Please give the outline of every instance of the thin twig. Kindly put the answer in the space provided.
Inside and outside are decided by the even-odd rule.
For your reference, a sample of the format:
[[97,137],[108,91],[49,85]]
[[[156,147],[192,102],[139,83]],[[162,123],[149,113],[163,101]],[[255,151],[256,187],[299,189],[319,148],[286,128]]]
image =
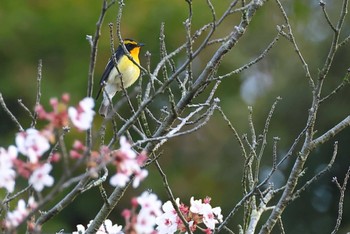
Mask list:
[[329,17],[325,7],[327,5],[321,0],[320,3],[320,5],[324,14],[326,20],[328,24],[335,33],[337,30],[331,21]]
[[338,205],[338,215],[335,227],[331,234],[334,234],[338,232],[340,225],[342,221],[343,210],[345,193],[346,188],[350,175],[350,167],[349,167],[344,179],[343,185],[341,186],[338,182],[336,177],[333,178],[333,182],[336,183],[337,186],[340,192],[340,197]]
[[27,112],[29,116],[32,120],[33,122],[34,120],[34,116],[33,114],[29,109],[23,102],[22,99],[19,99],[17,100],[19,104],[25,111],[26,112]]
[[216,79],[220,79],[220,80],[225,78],[230,77],[235,74],[241,73],[243,71],[249,68],[264,58],[274,46],[279,39],[280,35],[281,34],[277,34],[273,40],[261,54],[256,58],[250,62],[233,71],[223,75],[213,78],[214,80]]
[[[101,28],[107,11],[115,2],[115,0],[113,0],[108,4],[107,0],[103,0],[101,11],[99,18],[96,24],[96,28],[95,33],[91,41],[91,36],[88,37],[91,48],[90,57],[90,62],[89,66],[88,79],[87,96],[90,97],[92,96],[94,83],[94,75],[97,56],[98,44],[101,33]],[[86,145],[88,149],[88,151],[91,151],[92,141],[92,134],[91,129],[88,129],[86,133]]]
[[347,72],[341,83],[330,93],[326,96],[322,98],[319,102],[320,104],[328,99],[339,92],[341,90],[347,85],[350,83],[350,79],[349,81],[350,76],[350,72],[348,70]]
[[284,8],[279,0],[276,0],[276,2],[281,12],[287,26],[289,38],[291,42],[294,47],[295,51],[297,54],[302,64],[306,74],[307,79],[308,78],[311,88],[314,89],[315,85],[308,67],[308,65],[305,60],[298,46],[294,37],[294,36],[291,25],[290,24],[289,19],[284,9]]
[[21,125],[18,120],[12,113],[8,108],[3,98],[2,93],[0,93],[0,104],[6,113],[10,118],[16,125],[18,127],[19,131],[24,131],[23,127]]
[[[37,92],[35,104],[35,107],[39,105],[40,104],[41,96],[41,89],[42,71],[42,61],[40,58],[38,63],[37,80]],[[32,128],[35,127],[37,120],[37,118],[38,116],[36,111],[34,111],[33,122],[32,120],[31,126]]]
[[331,160],[330,161],[326,167],[318,173],[312,178],[306,182],[303,186],[294,193],[291,199],[291,201],[293,201],[298,198],[299,198],[301,193],[305,191],[310,185],[316,181],[321,177],[327,172],[330,170],[334,163],[337,155],[338,149],[338,142],[335,142],[334,144],[334,148]]
[[167,180],[167,176],[166,175],[163,171],[158,161],[159,160],[154,160],[155,164],[162,178],[163,182],[163,184],[167,192],[169,198],[177,214],[181,220],[186,229],[187,233],[189,233],[191,234],[192,232],[190,228],[189,223],[187,222],[179,208],[179,207],[175,199],[171,189]]

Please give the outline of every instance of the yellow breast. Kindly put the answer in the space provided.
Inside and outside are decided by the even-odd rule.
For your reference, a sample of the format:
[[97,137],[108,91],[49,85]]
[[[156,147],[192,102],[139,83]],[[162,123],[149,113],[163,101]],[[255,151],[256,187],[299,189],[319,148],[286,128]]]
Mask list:
[[[140,70],[138,66],[134,64],[131,60],[129,60],[127,56],[123,56],[119,61],[118,63],[118,67],[119,73],[116,68],[113,68],[110,74],[109,78],[107,82],[111,84],[116,85],[117,91],[121,91],[122,90],[122,86],[120,80],[120,73],[122,76],[123,84],[124,88],[127,88],[133,84],[138,78],[140,74]],[[137,58],[137,61],[135,58],[135,62],[139,62]]]

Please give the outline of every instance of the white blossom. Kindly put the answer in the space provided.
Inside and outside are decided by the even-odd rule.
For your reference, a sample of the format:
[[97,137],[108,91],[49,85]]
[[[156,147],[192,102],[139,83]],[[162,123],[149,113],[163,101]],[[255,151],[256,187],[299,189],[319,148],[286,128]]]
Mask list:
[[13,160],[17,158],[17,151],[16,147],[12,146],[9,146],[8,150],[4,149],[5,148],[0,147],[0,187],[2,187],[6,188],[9,193],[10,191],[10,193],[14,191],[15,183],[15,179],[16,173],[14,169],[13,168]]
[[25,201],[22,199],[19,200],[17,205],[16,209],[12,211],[7,213],[6,218],[4,223],[7,228],[14,228],[18,226],[21,223],[21,221],[22,223],[29,213],[31,209],[33,209],[37,207],[37,205],[33,197],[30,197],[28,201],[28,208],[26,205]]
[[53,177],[49,175],[49,173],[52,169],[52,165],[47,163],[43,165],[35,170],[32,174],[29,179],[29,184],[33,185],[33,187],[36,191],[40,191],[39,192],[43,190],[44,186],[50,187],[53,185],[54,181]]
[[69,107],[68,110],[68,114],[74,126],[80,130],[86,130],[90,128],[92,124],[93,118],[95,114],[93,110],[94,105],[94,101],[92,97],[87,97],[85,98],[79,102],[79,104],[77,108],[73,107]]
[[33,128],[30,128],[26,130],[26,131],[18,133],[15,140],[16,142],[17,148],[20,153],[28,157],[31,163],[37,163],[39,158],[47,151],[49,150],[50,146],[48,139],[43,136],[39,131]]
[[[108,219],[107,218],[99,228],[96,234],[124,234],[122,231],[122,226],[117,224],[113,225],[112,221]],[[77,231],[72,232],[72,234],[84,234],[85,232],[86,231],[84,226],[80,224],[78,224],[77,227]],[[88,227],[92,224],[93,220],[91,220],[87,226]]]

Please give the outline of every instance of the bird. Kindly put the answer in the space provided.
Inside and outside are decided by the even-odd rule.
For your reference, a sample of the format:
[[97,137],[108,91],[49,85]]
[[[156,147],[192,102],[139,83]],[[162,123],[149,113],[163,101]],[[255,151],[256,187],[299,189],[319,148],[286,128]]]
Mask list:
[[[133,60],[129,59],[123,49],[122,45],[119,45],[113,56],[109,60],[100,81],[100,88],[96,97],[96,101],[97,100],[102,91],[103,97],[99,110],[99,114],[105,118],[109,112],[112,103],[111,102],[112,99],[118,91],[120,91],[124,88],[130,87],[139,78],[140,74],[140,64],[139,55],[141,48],[145,44],[139,43],[132,39],[124,39],[123,42],[126,48],[129,52]],[[113,60],[115,56],[117,68],[116,67]]]

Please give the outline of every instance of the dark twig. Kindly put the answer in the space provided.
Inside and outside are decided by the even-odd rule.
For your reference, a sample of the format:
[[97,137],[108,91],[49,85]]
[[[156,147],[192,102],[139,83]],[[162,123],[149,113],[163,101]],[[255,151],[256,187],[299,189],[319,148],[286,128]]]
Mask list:
[[303,186],[294,193],[292,199],[291,197],[291,202],[301,196],[299,195],[306,190],[310,185],[316,181],[321,177],[327,172],[330,170],[333,165],[337,155],[338,147],[338,142],[335,142],[334,144],[334,148],[332,157],[330,161],[326,167],[318,173],[312,178],[306,182]]
[[191,234],[192,232],[190,228],[189,223],[187,222],[179,208],[178,204],[177,204],[171,189],[167,180],[166,174],[163,171],[158,161],[159,160],[154,160],[155,164],[162,178],[163,182],[163,184],[167,192],[169,198],[177,214],[180,218],[182,222],[186,228],[187,233],[189,233]]
[[330,93],[326,96],[321,99],[319,103],[320,103],[320,104],[336,94],[341,90],[347,85],[350,83],[349,79],[350,77],[350,73],[348,70],[347,72],[341,83]]
[[17,126],[19,130],[20,131],[24,131],[23,127],[21,125],[18,120],[12,113],[8,108],[3,98],[2,93],[0,93],[0,104],[6,113],[10,118]]
[[315,87],[315,84],[313,80],[307,64],[297,44],[293,34],[292,28],[290,24],[289,19],[280,1],[278,0],[276,0],[276,2],[281,12],[287,26],[289,39],[293,45],[296,52],[302,64],[306,74],[305,74],[309,81],[309,83],[312,89]]
[[324,14],[326,20],[328,24],[335,33],[337,30],[331,21],[329,17],[325,7],[327,5],[321,0],[320,3],[320,5]]
[[24,112],[27,112],[29,116],[32,120],[33,122],[34,120],[34,116],[33,114],[29,109],[23,102],[22,99],[19,99],[17,100],[19,105],[26,111]]

